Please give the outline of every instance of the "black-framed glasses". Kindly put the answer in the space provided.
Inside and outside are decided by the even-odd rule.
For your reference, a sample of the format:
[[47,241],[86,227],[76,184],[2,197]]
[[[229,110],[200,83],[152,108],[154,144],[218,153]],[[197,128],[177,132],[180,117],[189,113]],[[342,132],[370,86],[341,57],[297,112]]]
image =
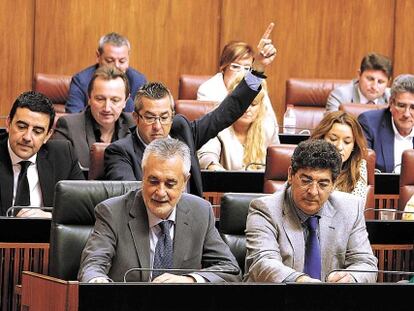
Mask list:
[[163,125],[167,125],[171,123],[173,117],[170,115],[152,116],[142,115],[138,113],[138,115],[147,125],[151,125],[158,121]]

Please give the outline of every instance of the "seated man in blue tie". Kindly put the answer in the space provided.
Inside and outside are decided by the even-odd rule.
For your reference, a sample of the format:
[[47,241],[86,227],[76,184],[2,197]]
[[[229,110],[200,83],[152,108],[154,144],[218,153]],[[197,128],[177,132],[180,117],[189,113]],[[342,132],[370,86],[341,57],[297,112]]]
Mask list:
[[[353,282],[376,282],[377,260],[372,251],[365,226],[364,207],[361,199],[353,195],[334,190],[334,184],[341,167],[341,157],[334,145],[321,139],[301,142],[295,149],[288,172],[288,181],[281,190],[272,195],[251,201],[246,227],[247,248],[245,280],[256,282],[318,282],[322,281],[346,283]],[[346,271],[347,269],[365,271],[361,272]],[[330,273],[334,269],[342,270]]]
[[[80,281],[99,283],[114,281],[150,281],[162,283],[223,282],[241,280],[240,269],[228,246],[224,243],[215,227],[215,220],[210,203],[194,195],[183,193],[190,176],[191,157],[189,147],[181,141],[170,138],[163,138],[152,141],[145,149],[142,161],[142,190],[131,191],[125,195],[109,199],[99,204],[95,209],[96,223],[93,231],[83,251],[78,277]],[[190,269],[184,274],[178,275],[167,272],[171,269]]]
[[[55,116],[53,105],[50,99],[39,93],[30,91],[23,93],[17,98],[12,107],[6,122],[8,134],[0,139],[0,215],[4,216],[9,208],[15,206],[53,207],[54,191],[56,183],[61,180],[78,179],[84,179],[78,160],[69,142],[65,141],[48,141],[53,132],[52,128]],[[51,217],[50,213],[35,209],[23,209],[18,212],[17,216],[26,217]]]

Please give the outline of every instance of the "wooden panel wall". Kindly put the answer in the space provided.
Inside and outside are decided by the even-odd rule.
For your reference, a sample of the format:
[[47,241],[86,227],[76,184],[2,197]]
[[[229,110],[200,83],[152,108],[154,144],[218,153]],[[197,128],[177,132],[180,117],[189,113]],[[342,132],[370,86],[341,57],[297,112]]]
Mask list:
[[411,56],[414,47],[412,30],[414,22],[409,18],[414,12],[414,3],[410,0],[289,0],[122,0],[74,0],[70,1],[52,0],[0,0],[0,25],[4,45],[0,55],[5,65],[0,77],[0,115],[7,114],[12,101],[18,93],[31,87],[32,72],[72,74],[95,62],[95,52],[100,35],[113,31],[119,32],[127,36],[132,43],[131,66],[141,71],[151,80],[160,80],[166,83],[177,96],[178,78],[181,73],[200,74],[212,74],[217,71],[218,57],[223,46],[230,40],[243,40],[255,46],[259,37],[270,21],[275,21],[276,27],[272,37],[279,50],[278,56],[269,73],[270,96],[280,121],[284,108],[285,80],[291,77],[322,78],[353,78],[363,55],[373,50],[394,58],[396,73],[414,71],[414,61]]
[[[31,81],[33,65],[33,26],[34,20],[33,16],[34,8],[34,0],[4,0],[0,2],[0,41],[3,45],[0,49],[0,58],[2,65],[0,72],[0,117],[7,115],[14,100],[23,90],[27,90],[31,88]],[[0,126],[4,126],[4,119],[0,118]]]
[[35,72],[72,74],[94,63],[96,59],[95,53],[100,36],[106,33],[114,31],[125,35],[130,41],[132,47],[130,65],[145,74],[149,80],[155,80],[164,82],[172,89],[175,95],[178,88],[178,77],[181,72],[205,72],[216,66],[219,41],[219,17],[220,2],[215,0],[194,1],[190,0],[161,0],[157,1],[149,0],[136,1],[132,0],[115,1],[111,0],[75,0],[71,1],[51,0],[37,0],[36,17]]

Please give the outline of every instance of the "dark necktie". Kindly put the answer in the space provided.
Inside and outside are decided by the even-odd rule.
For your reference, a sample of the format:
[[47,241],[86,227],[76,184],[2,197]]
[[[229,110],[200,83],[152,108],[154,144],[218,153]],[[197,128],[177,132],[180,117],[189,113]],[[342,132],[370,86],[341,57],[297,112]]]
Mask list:
[[[170,235],[170,228],[173,222],[169,221],[164,221],[159,224],[161,230],[161,234],[157,242],[155,250],[153,268],[156,269],[169,269],[173,268],[173,248],[172,241]],[[152,279],[166,272],[167,271],[154,271],[152,274]]]
[[18,177],[18,181],[14,206],[29,206],[30,204],[30,192],[29,185],[27,177],[27,170],[31,163],[30,161],[22,161],[18,163],[21,165],[21,170]]
[[305,257],[304,273],[308,274],[311,277],[315,279],[321,279],[321,259],[320,246],[317,232],[318,226],[318,218],[315,216],[313,216],[308,218],[306,222],[308,226],[309,231],[306,248]]

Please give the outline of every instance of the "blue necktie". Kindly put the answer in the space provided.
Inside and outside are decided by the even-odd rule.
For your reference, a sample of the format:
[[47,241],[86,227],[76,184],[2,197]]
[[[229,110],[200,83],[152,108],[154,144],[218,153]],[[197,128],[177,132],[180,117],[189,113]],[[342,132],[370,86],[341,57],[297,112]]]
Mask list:
[[[161,234],[157,242],[155,250],[153,268],[156,269],[169,269],[173,268],[173,246],[172,241],[170,235],[170,230],[172,223],[171,221],[164,221],[159,224],[161,230]],[[166,272],[167,271],[153,271],[152,275],[152,279]]]
[[321,279],[321,257],[320,246],[317,232],[318,226],[318,218],[315,216],[313,216],[308,218],[306,222],[308,226],[309,231],[306,248],[305,256],[304,273],[308,274],[311,277],[315,279]]

